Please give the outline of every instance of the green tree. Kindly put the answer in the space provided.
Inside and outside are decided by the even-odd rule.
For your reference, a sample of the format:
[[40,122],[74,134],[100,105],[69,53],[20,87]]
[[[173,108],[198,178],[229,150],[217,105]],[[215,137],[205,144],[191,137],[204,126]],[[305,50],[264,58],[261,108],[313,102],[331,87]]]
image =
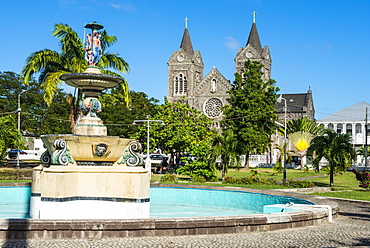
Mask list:
[[[55,25],[52,35],[59,39],[59,44],[61,48],[61,53],[47,49],[37,51],[31,54],[26,60],[26,64],[22,70],[22,74],[25,79],[25,83],[28,84],[34,74],[39,73],[40,75],[38,79],[40,86],[44,91],[44,99],[47,104],[50,105],[59,85],[62,83],[60,76],[66,73],[83,73],[87,66],[87,63],[84,58],[85,52],[83,43],[76,32],[68,25],[60,23]],[[109,36],[105,30],[101,34],[101,41],[103,53],[98,65],[102,69],[111,68],[121,73],[125,73],[129,71],[129,67],[125,60],[116,53],[108,53],[104,51],[118,40],[115,36]],[[123,78],[123,82],[120,86],[123,90],[123,99],[128,105],[129,101],[129,94],[128,85],[125,79]],[[122,77],[114,72],[107,70],[102,70],[102,73],[109,74]],[[79,101],[70,101],[76,103]]]
[[[155,113],[150,119],[163,121],[163,125],[154,123],[150,127],[150,145],[151,149],[156,148],[161,148],[163,153],[171,154],[171,158],[177,157],[177,161],[184,153],[189,153],[198,158],[195,162],[186,169],[182,169],[183,173],[196,174],[198,175],[212,172],[212,168],[209,168],[206,162],[206,154],[210,147],[212,136],[216,133],[209,128],[213,122],[202,113],[186,104],[180,103],[181,102],[169,103],[166,98],[164,104],[155,106]],[[147,131],[146,124],[141,126],[136,136],[146,148]],[[178,162],[171,159],[170,162],[172,166]]]
[[0,158],[1,160],[5,159],[7,153],[6,152],[8,148],[13,148],[17,149],[18,147],[19,142],[21,142],[20,138],[20,134],[18,131],[16,124],[16,119],[9,115],[5,116],[0,117]]
[[275,85],[275,81],[271,79],[263,83],[261,68],[263,65],[257,62],[252,62],[247,60],[241,74],[235,73],[235,80],[232,85],[232,89],[228,92],[231,97],[226,100],[230,103],[224,109],[224,113],[225,117],[223,123],[223,130],[232,129],[235,134],[238,138],[239,144],[247,158],[246,163],[248,167],[248,159],[250,154],[255,153],[262,153],[269,150],[272,142],[270,137],[275,131],[277,117],[274,108],[277,98],[276,94],[279,89]]
[[239,166],[240,162],[240,158],[238,155],[238,141],[232,130],[233,129],[229,129],[222,133],[223,134],[218,134],[213,138],[212,142],[212,146],[209,152],[209,163],[211,163],[211,166],[215,164],[216,159],[220,157],[221,161],[222,181],[224,181],[225,177],[228,167],[234,165]]
[[99,117],[103,120],[108,130],[108,134],[112,136],[119,136],[127,138],[133,138],[138,130],[138,126],[131,124],[136,120],[141,120],[146,119],[146,116],[154,116],[155,112],[155,106],[159,101],[153,97],[149,98],[144,92],[140,92],[130,91],[130,97],[131,101],[130,108],[127,108],[126,104],[122,100],[122,95],[123,93],[121,88],[117,88],[99,97],[102,107],[104,111],[99,113]]
[[330,186],[333,187],[334,185],[334,172],[335,168],[343,170],[353,162],[356,158],[356,153],[351,142],[351,137],[347,134],[338,134],[329,129],[326,129],[323,134],[316,137],[312,140],[307,152],[309,156],[314,156],[313,163],[317,170],[319,170],[319,163],[322,158],[325,158],[328,162],[330,169]]
[[43,91],[35,80],[31,79],[28,86],[24,85],[24,80],[22,76],[13,72],[0,72],[0,112],[3,115],[11,114],[17,120],[18,96],[23,90],[27,90],[26,94],[21,94],[20,103],[21,110],[20,114],[21,118],[20,128],[23,133],[34,136],[38,136],[44,134],[69,133],[70,130],[66,124],[70,124],[69,117],[69,106],[65,99],[67,95],[62,89],[57,89],[54,100],[49,107],[42,99]]

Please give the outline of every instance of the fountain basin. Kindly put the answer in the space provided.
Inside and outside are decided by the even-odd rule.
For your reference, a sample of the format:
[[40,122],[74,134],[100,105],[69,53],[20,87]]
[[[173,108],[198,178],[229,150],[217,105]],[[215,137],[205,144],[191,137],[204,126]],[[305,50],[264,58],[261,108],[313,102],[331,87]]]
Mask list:
[[[42,135],[41,138],[45,146],[50,154],[52,154],[57,150],[53,143],[57,140],[65,140],[67,146],[70,154],[73,160],[82,165],[95,165],[91,162],[110,162],[111,166],[115,162],[119,160],[122,156],[124,152],[128,147],[129,143],[133,141],[132,139],[127,139],[116,136],[105,136],[85,135],[63,134],[57,134],[55,135]],[[105,145],[106,149],[105,154],[97,153],[97,149],[99,149],[99,144]]]
[[[86,219],[82,220],[74,219],[57,220],[53,219],[0,219],[0,238],[17,239],[27,238],[40,239],[47,238],[51,239],[58,238],[94,238],[98,239],[107,238],[154,236],[195,235],[233,233],[241,233],[282,229],[309,226],[327,222],[329,215],[325,209],[320,209],[314,208],[310,210],[306,209],[290,212],[284,212],[274,213],[231,216],[185,217],[130,219],[104,219],[106,220]],[[338,204],[335,202],[322,197],[301,194],[289,192],[229,187],[200,186],[192,185],[175,185],[155,184],[154,187],[166,187],[208,189],[212,189],[224,191],[233,191],[248,192],[278,196],[287,196],[306,200],[319,205],[326,205],[331,206],[334,218],[338,212]]]

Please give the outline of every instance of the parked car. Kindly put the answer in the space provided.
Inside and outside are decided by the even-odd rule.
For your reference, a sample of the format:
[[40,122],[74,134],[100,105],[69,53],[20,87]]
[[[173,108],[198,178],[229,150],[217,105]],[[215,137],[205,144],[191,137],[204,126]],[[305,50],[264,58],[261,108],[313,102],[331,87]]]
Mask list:
[[164,156],[160,154],[151,154],[149,155],[150,161],[153,164],[161,164],[164,158]]
[[[18,155],[18,150],[14,149],[12,151],[11,149],[8,153],[8,158],[11,159],[17,159]],[[25,151],[21,150],[19,150],[19,154],[22,155],[27,155],[27,153]]]

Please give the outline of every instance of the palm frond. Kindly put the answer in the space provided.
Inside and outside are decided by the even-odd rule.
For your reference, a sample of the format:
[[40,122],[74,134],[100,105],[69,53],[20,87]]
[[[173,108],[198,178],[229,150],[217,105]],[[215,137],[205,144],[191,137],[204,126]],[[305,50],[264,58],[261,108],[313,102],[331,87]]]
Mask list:
[[108,35],[106,30],[103,30],[101,33],[101,46],[103,51],[104,51],[109,47],[115,43],[116,43],[118,39],[117,38],[116,36],[110,36]]
[[128,64],[121,56],[120,58],[118,53],[104,53],[101,58],[98,64],[101,68],[112,68],[120,72],[121,73],[128,73],[130,69]]
[[55,24],[54,29],[52,35],[58,38],[59,39],[59,43],[61,47],[62,53],[67,55],[68,54],[76,55],[82,53],[83,51],[83,46],[82,41],[78,36],[78,35],[69,25],[61,23],[57,24]]
[[60,76],[66,73],[70,73],[68,71],[64,71],[60,70],[60,71],[49,73],[44,81],[41,86],[44,90],[44,101],[50,106],[54,95],[57,90],[58,86],[63,82],[60,80]]
[[21,73],[24,77],[25,83],[28,84],[33,74],[40,72],[55,65],[62,66],[60,63],[61,58],[60,54],[54,51],[48,49],[44,49],[44,50],[37,51],[31,54],[26,60],[26,64],[23,68]]

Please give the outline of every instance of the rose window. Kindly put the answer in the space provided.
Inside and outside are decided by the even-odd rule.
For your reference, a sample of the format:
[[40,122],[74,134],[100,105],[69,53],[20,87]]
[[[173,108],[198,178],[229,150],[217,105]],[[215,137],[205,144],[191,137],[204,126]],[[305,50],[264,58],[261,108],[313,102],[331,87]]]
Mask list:
[[207,100],[204,105],[204,111],[205,115],[209,118],[215,118],[219,117],[222,113],[221,106],[222,108],[223,104],[221,100],[217,98],[212,98],[208,100]]

